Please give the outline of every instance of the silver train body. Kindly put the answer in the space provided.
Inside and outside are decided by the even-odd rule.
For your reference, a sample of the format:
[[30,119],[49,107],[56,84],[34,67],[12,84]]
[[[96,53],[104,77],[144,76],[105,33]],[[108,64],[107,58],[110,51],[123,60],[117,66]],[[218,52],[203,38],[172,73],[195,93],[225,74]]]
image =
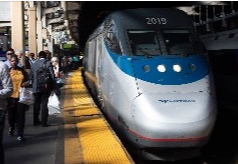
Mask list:
[[118,133],[125,138],[134,146],[145,151],[159,148],[162,149],[195,149],[203,147],[208,141],[215,123],[216,117],[216,102],[212,77],[210,70],[208,61],[202,45],[195,32],[189,17],[182,11],[174,9],[126,9],[128,10],[118,11],[111,13],[89,38],[86,44],[84,60],[83,62],[85,79],[93,95],[98,98],[102,106],[103,111],[120,132]]

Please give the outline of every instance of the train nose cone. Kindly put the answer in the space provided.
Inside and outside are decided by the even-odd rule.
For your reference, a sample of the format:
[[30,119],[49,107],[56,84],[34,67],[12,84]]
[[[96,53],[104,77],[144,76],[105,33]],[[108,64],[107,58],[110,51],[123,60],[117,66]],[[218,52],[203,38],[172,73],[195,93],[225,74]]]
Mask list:
[[[199,142],[194,143],[195,140],[202,140],[204,145],[204,138],[208,138],[213,128],[216,116],[216,107],[209,93],[205,92],[203,93],[176,93],[144,94],[135,99],[132,112],[135,126],[137,127],[135,130],[137,134],[146,140],[154,141],[153,145],[160,144],[165,140],[168,145],[173,146],[172,141],[176,141],[176,143],[187,141],[187,140],[193,142],[191,145],[202,144]],[[189,146],[187,143],[183,145]]]
[[143,94],[136,99],[135,98],[134,104],[135,108],[135,112],[138,112],[142,114],[146,117],[150,118],[150,120],[171,123],[184,123],[195,122],[203,119],[209,116],[216,109],[216,105],[214,100],[212,96],[207,92],[196,92],[192,93],[159,93],[147,94]]

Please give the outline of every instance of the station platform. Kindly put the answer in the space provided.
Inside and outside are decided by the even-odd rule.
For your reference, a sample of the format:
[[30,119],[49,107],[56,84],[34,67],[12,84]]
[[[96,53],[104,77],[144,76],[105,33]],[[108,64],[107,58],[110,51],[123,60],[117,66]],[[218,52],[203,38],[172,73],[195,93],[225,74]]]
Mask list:
[[79,69],[69,73],[70,74],[63,78],[65,85],[61,90],[61,96],[60,100],[61,104],[61,113],[55,114],[49,116],[49,127],[33,126],[33,110],[32,105],[26,113],[26,122],[24,135],[27,141],[19,141],[16,139],[16,135],[12,137],[8,136],[7,131],[9,126],[6,118],[6,122],[3,142],[4,146],[6,164],[97,164],[132,164],[134,162],[100,111],[94,103],[93,99],[90,96],[83,82],[81,74],[81,67]]

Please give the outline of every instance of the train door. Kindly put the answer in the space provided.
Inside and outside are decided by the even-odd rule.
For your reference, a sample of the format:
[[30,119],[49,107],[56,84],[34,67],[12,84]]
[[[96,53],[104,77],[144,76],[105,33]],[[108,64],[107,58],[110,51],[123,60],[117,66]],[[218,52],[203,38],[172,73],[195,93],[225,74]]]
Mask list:
[[95,67],[95,74],[97,81],[96,83],[97,91],[98,98],[100,102],[100,104],[103,108],[104,105],[102,97],[101,87],[101,83],[103,79],[102,80],[103,76],[102,66],[102,36],[100,36],[97,38],[96,45],[96,50]]
[[96,55],[95,62],[95,75],[97,79],[99,79],[97,83],[97,85],[101,85],[100,84],[101,73],[100,75],[101,68],[101,62],[102,46],[101,48],[102,44],[101,41],[101,37],[98,37],[96,43],[96,53],[95,57]]
[[88,48],[88,57],[87,55],[89,65],[87,66],[90,73],[95,74],[95,50],[96,52],[95,47],[95,43],[96,45],[95,41],[91,41],[87,44],[89,45]]
[[96,41],[96,47],[95,47],[96,49],[95,58],[96,56],[95,61],[95,73],[96,79],[98,79],[96,83],[98,89],[99,89],[101,85],[100,83],[101,79],[100,80],[101,76],[101,72],[100,74],[101,66],[101,54],[102,52],[101,43],[102,45],[101,41],[101,37],[98,37]]
[[87,55],[85,57],[85,62],[87,59],[87,61],[84,65],[87,71],[86,70],[85,77],[87,82],[89,86],[89,88],[92,94],[95,96],[97,95],[96,89],[95,78],[95,69],[96,65],[95,67],[96,53],[96,41],[94,40],[90,40],[92,41],[89,41],[87,46],[86,49]]

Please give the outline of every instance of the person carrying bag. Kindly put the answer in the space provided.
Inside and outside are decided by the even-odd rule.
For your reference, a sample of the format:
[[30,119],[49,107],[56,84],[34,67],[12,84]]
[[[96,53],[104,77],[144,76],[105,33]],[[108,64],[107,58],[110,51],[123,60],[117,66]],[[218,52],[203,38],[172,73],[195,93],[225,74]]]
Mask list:
[[13,92],[10,97],[7,98],[8,103],[7,112],[8,110],[8,115],[9,129],[8,133],[12,138],[14,135],[14,131],[16,126],[18,128],[17,135],[17,140],[22,141],[26,140],[25,139],[23,135],[25,126],[25,112],[29,109],[29,105],[19,102],[20,93],[19,91],[21,87],[28,87],[31,85],[27,82],[26,81],[28,80],[28,76],[27,74],[21,67],[17,66],[19,60],[17,56],[13,54],[10,59],[11,68],[9,70],[10,75],[13,85]]
[[[46,54],[44,51],[40,51],[39,54],[39,59],[35,61],[32,65],[31,72],[33,83],[33,89],[34,97],[36,101],[34,102],[33,119],[33,125],[36,126],[40,124],[41,124],[42,127],[47,127],[49,126],[48,121],[48,110],[49,110],[47,105],[48,103],[48,99],[50,96],[52,91],[56,89],[56,85],[54,73],[52,63],[46,58]],[[41,121],[39,118],[40,113],[41,115]],[[45,71],[48,72],[44,75],[43,75]],[[45,85],[44,83],[44,78],[46,81]]]

